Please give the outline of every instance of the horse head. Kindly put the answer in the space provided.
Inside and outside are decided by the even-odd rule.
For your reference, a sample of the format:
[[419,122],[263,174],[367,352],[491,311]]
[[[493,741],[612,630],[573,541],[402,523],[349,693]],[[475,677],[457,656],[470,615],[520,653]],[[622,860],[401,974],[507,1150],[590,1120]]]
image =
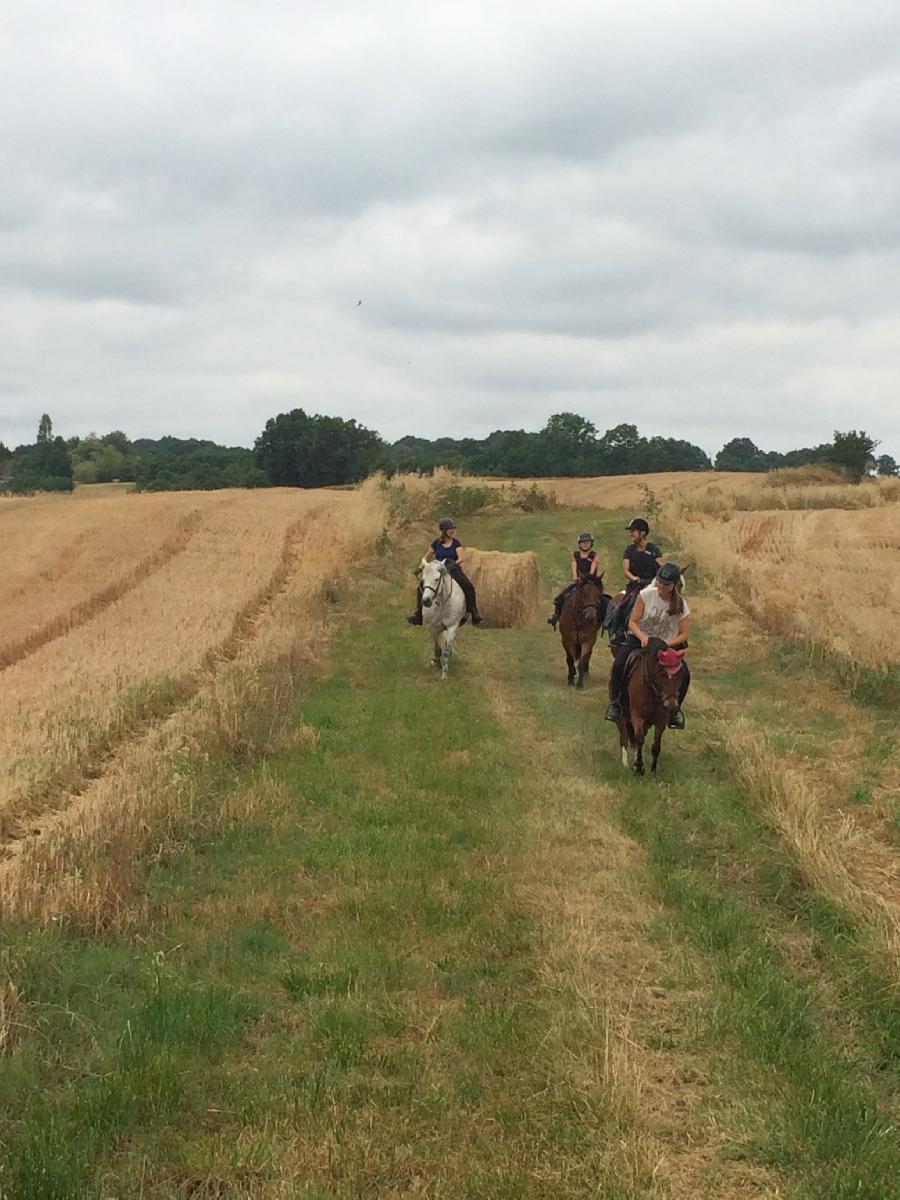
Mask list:
[[436,560],[427,561],[423,559],[420,565],[420,576],[422,587],[422,601],[423,607],[429,608],[437,598],[444,580],[447,576],[447,568],[445,562]]
[[681,682],[680,676],[685,651],[669,648],[661,639],[653,638],[647,648],[646,656],[648,681],[659,701],[667,711],[674,712],[678,707]]
[[597,623],[601,620],[605,610],[604,601],[603,581],[602,576],[589,576],[579,581],[581,606],[581,616],[588,624]]

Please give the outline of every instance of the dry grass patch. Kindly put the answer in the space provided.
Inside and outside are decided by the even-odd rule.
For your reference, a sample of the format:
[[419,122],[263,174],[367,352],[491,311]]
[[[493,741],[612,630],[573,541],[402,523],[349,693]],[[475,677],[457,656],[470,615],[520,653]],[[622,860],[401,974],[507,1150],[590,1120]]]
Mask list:
[[803,638],[837,652],[849,661],[875,670],[900,663],[900,652],[895,632],[900,622],[900,509],[886,507],[856,511],[755,512],[735,514],[727,521],[687,511],[667,515],[667,521],[690,556],[710,575],[726,582],[737,599],[765,627],[781,635]]
[[788,846],[798,867],[810,885],[867,930],[874,946],[889,965],[892,976],[900,986],[900,912],[880,895],[862,885],[851,866],[859,844],[853,826],[846,818],[839,826],[827,821],[822,803],[807,783],[782,763],[766,737],[745,720],[722,724],[722,733],[745,787]]

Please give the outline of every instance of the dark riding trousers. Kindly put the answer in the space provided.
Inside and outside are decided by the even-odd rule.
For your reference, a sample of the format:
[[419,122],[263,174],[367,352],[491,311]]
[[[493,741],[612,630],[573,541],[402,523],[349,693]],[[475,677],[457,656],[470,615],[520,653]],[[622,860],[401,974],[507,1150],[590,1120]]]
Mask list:
[[[627,662],[632,652],[636,649],[641,648],[641,643],[635,635],[629,633],[617,652],[612,669],[610,690],[612,699],[618,699],[624,689],[624,675]],[[682,658],[682,665],[679,695],[679,706],[683,703],[691,682],[690,671],[686,660]],[[686,645],[677,649],[686,649]]]

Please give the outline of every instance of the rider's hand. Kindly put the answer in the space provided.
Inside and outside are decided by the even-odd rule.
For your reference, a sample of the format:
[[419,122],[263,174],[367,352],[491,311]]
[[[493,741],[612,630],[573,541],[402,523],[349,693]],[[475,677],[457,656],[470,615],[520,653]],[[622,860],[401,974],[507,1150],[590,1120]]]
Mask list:
[[645,635],[640,639],[642,648],[646,648],[649,644],[649,637]]

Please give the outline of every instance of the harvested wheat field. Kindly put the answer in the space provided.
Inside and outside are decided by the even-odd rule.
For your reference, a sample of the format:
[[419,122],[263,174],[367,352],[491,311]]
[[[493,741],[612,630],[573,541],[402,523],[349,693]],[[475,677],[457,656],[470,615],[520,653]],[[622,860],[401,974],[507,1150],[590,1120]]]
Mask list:
[[339,563],[355,552],[363,553],[381,526],[379,504],[361,494],[276,490],[142,495],[114,494],[91,504],[64,497],[0,509],[6,566],[0,590],[4,616],[0,653],[0,839],[15,850],[31,829],[44,829],[49,816],[78,808],[75,797],[100,790],[119,757],[164,724],[184,735],[186,717],[196,722],[220,693],[229,671],[277,667],[299,639],[311,653],[323,616],[322,587],[333,585]]
[[900,505],[869,509],[734,513],[726,520],[686,510],[668,519],[687,551],[706,571],[728,581],[733,592],[767,628],[826,646],[871,669],[900,664],[900,645],[895,634],[900,624]]

